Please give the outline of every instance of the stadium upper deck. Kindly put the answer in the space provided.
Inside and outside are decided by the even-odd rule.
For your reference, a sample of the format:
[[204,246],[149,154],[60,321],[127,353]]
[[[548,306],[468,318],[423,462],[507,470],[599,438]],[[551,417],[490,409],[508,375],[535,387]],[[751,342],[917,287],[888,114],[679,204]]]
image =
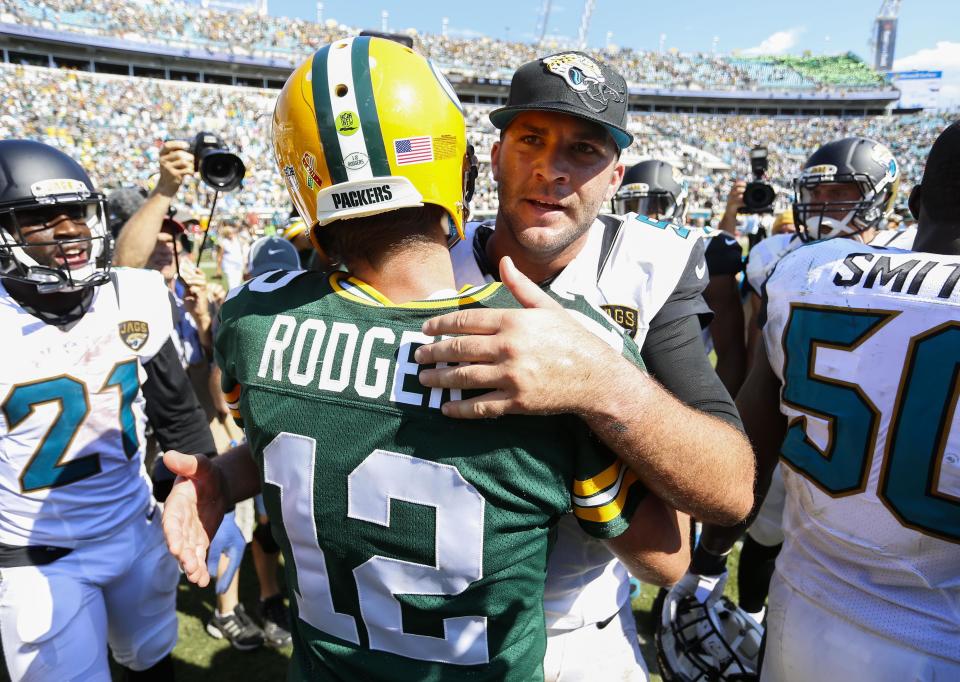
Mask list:
[[[289,68],[318,46],[344,35],[356,34],[357,29],[330,23],[322,25],[301,19],[257,15],[254,11],[225,11],[168,0],[155,3],[134,3],[118,0],[103,0],[93,12],[87,3],[76,0],[5,0],[0,11],[0,21],[9,33],[14,26],[83,36],[120,39],[132,47],[162,46],[196,55]],[[654,90],[733,93],[778,92],[801,98],[815,94],[844,96],[895,92],[882,76],[851,54],[821,57],[744,57],[702,54],[659,53],[622,49],[615,53],[601,55],[624,73],[634,92]],[[433,59],[445,70],[463,79],[508,80],[517,66],[552,48],[485,38],[464,40],[429,34],[414,35],[419,50]]]
[[[203,129],[215,132],[244,157],[248,171],[243,191],[226,194],[220,205],[229,213],[287,211],[288,199],[273,162],[269,128],[276,91],[78,72],[56,69],[0,64],[0,86],[6,93],[27,92],[29,96],[0,98],[0,138],[30,138],[52,144],[84,163],[99,186],[110,188],[133,184],[146,185],[157,170],[158,149],[163,139],[188,137]],[[901,202],[923,169],[920,161],[936,136],[957,114],[926,114],[853,118],[678,115],[674,113],[632,115],[629,125],[637,140],[623,155],[627,165],[649,157],[664,159],[680,167],[690,182],[692,205],[696,208],[721,207],[734,178],[748,177],[748,150],[757,143],[770,147],[770,180],[781,189],[780,201],[787,202],[791,178],[797,173],[804,158],[819,141],[854,135],[871,137],[891,146],[904,171]],[[489,214],[496,206],[495,188],[489,168],[489,151],[497,136],[487,117],[489,106],[469,104],[465,106],[469,135],[483,163],[473,206],[477,215]],[[199,211],[211,199],[202,185],[191,181],[177,200]]]

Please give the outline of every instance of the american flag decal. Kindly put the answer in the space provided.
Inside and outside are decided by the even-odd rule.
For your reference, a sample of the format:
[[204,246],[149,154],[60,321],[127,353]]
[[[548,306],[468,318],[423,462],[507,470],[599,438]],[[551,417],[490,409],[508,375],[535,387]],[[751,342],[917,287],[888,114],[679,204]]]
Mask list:
[[398,166],[434,161],[434,157],[431,138],[428,136],[421,136],[394,140],[394,146],[396,157],[396,162]]

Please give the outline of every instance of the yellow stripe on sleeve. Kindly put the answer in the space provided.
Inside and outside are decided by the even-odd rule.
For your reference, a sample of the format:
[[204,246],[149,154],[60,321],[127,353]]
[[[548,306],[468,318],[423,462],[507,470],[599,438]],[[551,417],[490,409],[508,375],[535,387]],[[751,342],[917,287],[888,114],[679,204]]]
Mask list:
[[578,497],[588,497],[597,493],[611,486],[617,479],[623,464],[617,461],[595,476],[582,480],[574,480],[573,485],[573,494]]
[[224,392],[225,399],[229,403],[238,403],[241,393],[242,387],[238,382],[233,389],[228,392]]
[[580,519],[597,523],[604,523],[616,518],[623,513],[628,494],[633,484],[638,480],[633,471],[627,470],[618,495],[615,499],[604,505],[597,507],[582,507],[574,504],[574,514]]

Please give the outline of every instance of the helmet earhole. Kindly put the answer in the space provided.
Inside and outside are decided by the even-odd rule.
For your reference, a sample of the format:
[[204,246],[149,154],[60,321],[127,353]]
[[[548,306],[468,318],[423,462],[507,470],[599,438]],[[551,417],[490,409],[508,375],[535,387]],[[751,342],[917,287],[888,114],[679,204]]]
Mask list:
[[335,94],[339,97],[344,97],[348,92],[348,86],[344,84],[338,84],[335,88]]

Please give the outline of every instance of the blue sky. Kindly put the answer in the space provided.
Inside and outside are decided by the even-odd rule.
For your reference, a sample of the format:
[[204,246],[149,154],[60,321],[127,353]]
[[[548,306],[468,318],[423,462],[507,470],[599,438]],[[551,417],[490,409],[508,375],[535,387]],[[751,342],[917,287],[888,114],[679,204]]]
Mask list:
[[[867,43],[880,0],[727,1],[707,0],[596,0],[587,43],[595,48],[605,46],[609,30],[614,44],[648,50],[657,50],[663,33],[665,46],[683,51],[710,51],[716,36],[718,50],[727,54],[733,50],[797,54],[807,49],[815,53],[852,51],[870,60]],[[480,2],[427,2],[388,0],[324,0],[323,16],[353,26],[379,29],[381,10],[388,10],[391,30],[409,28],[440,33],[442,17],[448,17],[450,34],[468,37],[481,34],[527,42],[533,40],[543,0],[484,0]],[[944,93],[949,99],[960,98],[960,0],[906,0],[901,7],[896,50],[897,68],[939,68],[945,71]],[[583,0],[553,0],[547,34],[572,38],[576,37],[584,4]],[[309,0],[270,0],[270,14],[316,18],[316,3]]]

